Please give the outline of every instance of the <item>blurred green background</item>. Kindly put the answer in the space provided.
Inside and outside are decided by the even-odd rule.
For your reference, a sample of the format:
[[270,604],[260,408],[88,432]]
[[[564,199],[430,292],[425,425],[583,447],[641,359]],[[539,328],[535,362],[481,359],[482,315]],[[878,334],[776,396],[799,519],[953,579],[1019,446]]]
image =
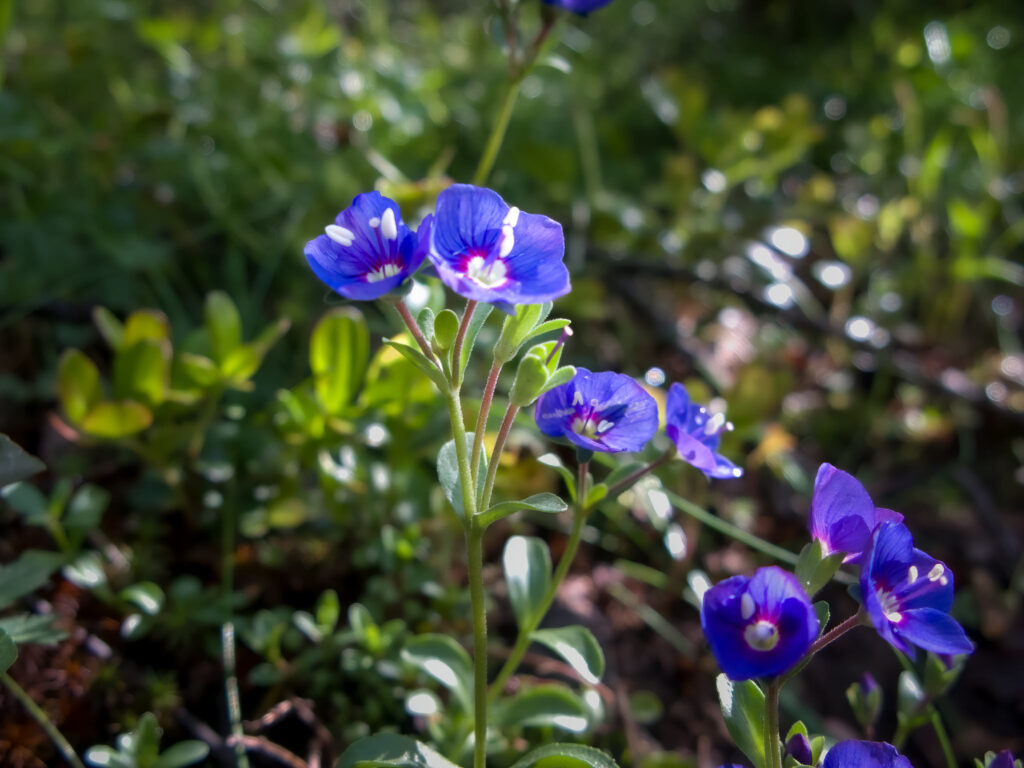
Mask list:
[[[527,77],[490,184],[512,204],[560,220],[575,290],[555,307],[576,329],[565,361],[644,376],[651,386],[685,379],[702,398],[725,396],[736,429],[726,452],[748,468],[740,483],[711,487],[679,471],[690,497],[773,542],[798,549],[814,470],[824,460],[857,474],[880,505],[904,511],[921,547],[951,564],[962,588],[957,611],[980,647],[946,710],[962,760],[1017,739],[1024,716],[1024,635],[1021,615],[1024,458],[1024,18],[1018,3],[855,0],[818,4],[786,0],[617,0],[599,13],[562,19],[539,66]],[[178,588],[183,606],[216,578],[218,504],[207,505],[211,467],[247,464],[232,483],[229,504],[282,492],[288,507],[243,524],[242,560],[251,564],[245,614],[252,620],[246,671],[261,668],[273,611],[311,607],[327,587],[370,606],[378,622],[399,617],[417,630],[459,625],[459,575],[437,576],[447,567],[430,490],[440,414],[404,377],[363,391],[350,427],[297,439],[274,414],[302,408],[278,393],[307,379],[312,324],[339,302],[308,271],[301,248],[359,192],[376,188],[398,200],[412,225],[447,183],[471,178],[507,79],[500,19],[489,2],[218,0],[200,2],[0,0],[0,428],[49,464],[41,488],[96,482],[114,496],[100,535],[128,554],[130,578],[196,580]],[[247,338],[285,317],[292,328],[270,351],[249,392],[229,395],[195,466],[160,453],[125,459],[125,445],[75,446],[56,420],[57,361],[66,347],[80,348],[104,371],[112,358],[90,316],[97,304],[122,317],[142,307],[163,312],[174,340],[188,339],[202,323],[204,298],[217,289],[236,303]],[[101,742],[147,708],[162,713],[165,728],[189,730],[172,713],[197,707],[215,720],[216,670],[188,678],[181,666],[203,656],[222,616],[214,611],[204,639],[186,640],[189,610],[140,647],[125,642],[95,599],[80,594],[77,621],[125,656],[145,693],[129,694],[109,664],[84,660],[80,693],[62,715],[81,744]],[[249,719],[284,695],[312,696],[342,745],[365,725],[402,724],[408,713],[372,674],[359,680],[375,693],[317,689],[310,676],[242,678]],[[695,649],[668,686],[641,746],[694,757],[713,694],[710,670]],[[593,569],[627,558],[671,572],[675,556],[628,514],[594,524],[621,543],[589,555]],[[750,563],[726,542],[700,540],[693,529],[686,563],[721,577]],[[847,717],[842,694],[864,659],[848,649],[839,683],[807,685],[823,718]],[[359,488],[331,473],[347,493],[331,512],[322,452],[343,463],[349,445],[367,457]],[[529,458],[544,450],[524,419],[511,483],[555,485]],[[619,660],[625,692],[667,685],[655,668],[629,664],[628,643]],[[698,644],[694,611],[632,586]],[[37,542],[9,510],[0,561]],[[390,324],[375,307],[363,307],[375,352]],[[0,728],[0,756],[41,765],[9,745],[28,737]],[[414,585],[436,578],[438,588],[423,609]],[[922,737],[917,764],[939,763],[932,743]],[[625,738],[613,712],[604,737],[614,746]],[[538,24],[534,1],[522,1],[527,33]],[[724,759],[729,741],[715,732],[710,749]],[[311,566],[267,588],[297,560]],[[376,465],[391,466],[391,484],[373,481]],[[378,358],[369,377],[379,384],[388,363]],[[391,448],[367,428],[384,423]]]

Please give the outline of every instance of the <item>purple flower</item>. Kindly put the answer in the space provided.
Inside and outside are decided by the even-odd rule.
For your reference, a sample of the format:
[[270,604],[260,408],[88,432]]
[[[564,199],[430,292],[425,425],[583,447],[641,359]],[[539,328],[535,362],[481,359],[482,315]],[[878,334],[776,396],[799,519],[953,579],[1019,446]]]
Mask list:
[[711,416],[705,406],[691,403],[687,390],[681,383],[673,383],[669,390],[666,405],[666,434],[676,445],[679,455],[686,461],[710,477],[719,478],[737,478],[742,476],[743,470],[717,452],[723,431],[731,430],[732,426],[721,413]]
[[567,383],[551,390],[541,396],[535,407],[535,419],[541,432],[552,437],[564,437],[581,448],[601,452],[640,451],[658,430],[658,414],[656,401],[636,381],[627,375],[610,372],[594,373],[584,368],[577,368],[575,377]]
[[819,623],[811,603],[795,576],[775,566],[759,568],[751,579],[741,575],[724,580],[707,591],[701,605],[701,619],[703,630],[720,668],[732,681],[780,675],[800,660],[818,635]]
[[1015,768],[1016,763],[1013,755],[1010,750],[1004,750],[996,755],[987,765],[987,768]]
[[798,763],[802,765],[813,765],[813,753],[811,745],[807,737],[801,733],[795,733],[785,744],[786,753],[790,756]]
[[553,300],[570,292],[569,274],[564,262],[564,240],[561,225],[546,216],[521,212],[518,208],[510,207],[493,190],[458,183],[440,193],[434,215],[426,220],[420,230],[420,250],[427,253],[443,282],[459,295],[472,300],[492,303],[511,315],[513,305],[542,303]]
[[911,645],[940,654],[964,654],[973,652],[973,646],[961,627],[949,614],[953,599],[953,574],[943,563],[914,548],[912,537],[906,526],[898,522],[885,522],[876,531],[861,568],[861,589],[864,605],[873,624],[881,636],[898,650],[909,653]]
[[812,538],[820,542],[823,556],[838,552],[847,552],[844,562],[858,562],[870,542],[872,534],[881,523],[888,521],[902,522],[904,516],[891,510],[876,507],[863,486],[851,475],[827,463],[822,463],[817,473],[811,505],[809,526]]
[[826,755],[823,764],[823,768],[914,768],[909,760],[898,753],[894,747],[888,743],[850,740],[838,743],[831,748]]
[[421,266],[424,255],[417,252],[417,237],[403,222],[397,204],[376,192],[357,195],[351,206],[337,215],[335,223],[325,227],[325,233],[306,243],[304,252],[310,266],[319,278],[333,290],[349,299],[360,300],[376,299],[397,287]]
[[570,11],[580,14],[585,14],[610,4],[611,0],[543,0],[546,4],[563,8]]

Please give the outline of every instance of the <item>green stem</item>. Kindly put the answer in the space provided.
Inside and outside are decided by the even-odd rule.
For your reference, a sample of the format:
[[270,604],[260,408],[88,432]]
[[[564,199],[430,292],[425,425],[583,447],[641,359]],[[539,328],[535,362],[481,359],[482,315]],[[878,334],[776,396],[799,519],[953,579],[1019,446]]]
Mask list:
[[202,451],[206,435],[217,414],[217,409],[224,390],[219,386],[212,390],[196,424],[187,449],[187,455],[190,462],[198,459]]
[[532,620],[520,628],[516,641],[508,657],[491,686],[488,697],[491,702],[496,700],[510,678],[516,671],[530,644],[532,635],[552,605],[560,585],[568,573],[582,537],[582,532],[588,509],[583,507],[583,500],[586,496],[586,480],[590,462],[580,463],[577,497],[579,500],[573,509],[573,525],[568,541],[547,589]]
[[766,695],[766,730],[765,737],[766,759],[772,768],[782,768],[781,742],[779,728],[779,694],[780,686],[779,679],[775,678],[769,683]]
[[401,298],[393,303],[397,311],[404,324],[419,346],[421,350],[428,359],[436,363],[435,356],[430,346],[427,342],[404,300]]
[[479,465],[486,425],[502,364],[499,360],[495,359],[492,364],[486,383],[476,423],[471,458],[471,477],[476,477]]
[[514,420],[520,409],[516,406],[510,403],[499,430],[491,455],[483,488],[480,497],[480,509],[486,510],[490,503],[491,497],[502,452]]
[[660,456],[647,465],[635,471],[608,489],[605,499],[614,499],[637,483],[642,478],[670,461],[676,454],[676,448],[673,446],[668,449]]
[[0,681],[22,705],[48,736],[68,763],[77,768],[86,768],[72,746],[45,712],[27,693],[23,688],[5,672],[0,674]]
[[799,557],[794,553],[770,543],[710,513],[675,493],[667,490],[663,490],[673,505],[705,525],[756,550],[760,551],[778,560],[796,566]]
[[497,157],[504,140],[520,89],[521,78],[513,77],[508,80],[498,114],[493,125],[482,156],[472,179],[472,183],[477,186],[481,186],[485,184],[492,170]]
[[[932,726],[938,739],[948,768],[957,768],[957,762],[948,733],[938,711],[933,702],[927,704],[927,711]],[[902,720],[899,724],[893,738],[893,745],[901,750],[912,729],[906,726],[907,720]],[[894,649],[895,653],[904,669],[909,673],[917,677],[917,673],[910,659],[903,653]]]
[[[483,565],[482,543],[483,531],[475,520],[476,508],[476,490],[466,443],[467,437],[458,387],[454,385],[446,396],[459,471],[464,513],[464,526],[467,542],[468,575],[473,623],[474,681],[474,768],[485,768],[486,758],[487,709],[487,691],[486,610],[482,571]],[[466,309],[466,316],[471,315],[474,304]]]
[[[250,768],[244,743],[239,688],[237,673],[235,635],[232,615],[221,627],[221,651],[227,712],[236,761],[237,768]],[[235,556],[236,526],[236,504],[231,500],[225,506],[222,521],[222,552],[221,557],[222,575],[221,582],[222,591],[229,602],[233,591]]]
[[[479,302],[469,299],[467,303],[461,319],[453,345],[451,365],[451,379],[454,389],[458,390],[461,386],[463,368],[461,360],[465,337],[473,314]],[[463,424],[461,411],[459,417],[459,423]]]

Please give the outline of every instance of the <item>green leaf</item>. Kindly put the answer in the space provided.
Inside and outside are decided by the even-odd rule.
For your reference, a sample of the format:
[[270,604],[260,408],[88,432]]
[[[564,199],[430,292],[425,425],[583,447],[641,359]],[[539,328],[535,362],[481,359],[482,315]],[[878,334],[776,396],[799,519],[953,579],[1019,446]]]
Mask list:
[[506,501],[491,506],[488,510],[478,513],[478,518],[482,526],[487,526],[500,519],[521,510],[526,510],[557,514],[569,509],[567,503],[552,493],[539,493],[531,496],[524,500],[518,501]]
[[509,596],[519,627],[527,626],[540,617],[537,615],[551,583],[552,569],[550,553],[547,545],[541,538],[533,537],[513,536],[507,541],[503,556],[503,567]]
[[159,743],[161,731],[159,727],[155,716],[150,712],[146,712],[141,716],[133,733],[134,737],[134,751],[136,758],[136,762],[139,767],[153,765],[159,753]]
[[70,349],[65,351],[61,357],[58,369],[57,382],[59,398],[64,411],[70,421],[76,425],[82,422],[91,408],[100,400],[102,396],[98,368],[78,349]]
[[604,499],[607,495],[609,489],[607,483],[598,483],[589,488],[583,505],[585,509],[590,509]]
[[575,744],[554,743],[545,745],[533,750],[513,764],[512,768],[618,768],[617,764],[607,753],[591,747]]
[[67,531],[79,542],[87,535],[98,528],[104,512],[109,504],[110,493],[104,489],[92,484],[85,484],[78,489],[72,497],[63,516],[63,524]]
[[641,690],[630,693],[628,702],[631,715],[639,724],[650,725],[655,723],[663,717],[664,707],[660,698],[653,692],[646,690]]
[[207,295],[204,310],[206,325],[210,340],[213,359],[221,363],[241,344],[241,319],[237,308],[231,297],[221,291],[213,291]]
[[0,673],[5,673],[16,660],[18,655],[17,646],[10,636],[2,629],[0,629]]
[[395,734],[380,733],[357,741],[344,752],[335,765],[335,768],[371,768],[460,768],[431,748],[411,738]]
[[427,341],[430,342],[434,335],[435,315],[433,311],[430,307],[424,307],[418,314],[416,318],[416,324]]
[[428,376],[441,392],[448,390],[448,384],[441,372],[419,349],[406,344],[385,338],[385,343],[396,350]]
[[24,614],[18,614],[0,619],[0,631],[4,632],[17,644],[31,643],[49,646],[55,645],[67,636],[66,632],[54,627],[56,616],[49,614],[42,615]]
[[220,381],[220,372],[216,364],[209,358],[202,355],[190,353],[183,353],[177,356],[177,361],[186,375],[197,385],[204,388],[213,386]]
[[5,434],[0,434],[0,489],[45,470],[45,465],[38,459],[25,451]]
[[169,383],[170,356],[171,352],[169,343],[165,340],[158,341],[143,339],[129,345],[123,345],[115,357],[112,372],[113,392],[116,400],[136,400],[148,405],[158,405],[164,401]]
[[764,731],[766,720],[765,697],[760,688],[752,681],[731,681],[725,674],[719,674],[716,680],[716,686],[723,716],[730,734],[736,744],[752,762],[755,768],[765,768],[765,738]]
[[123,342],[124,332],[124,325],[111,311],[104,307],[98,305],[93,308],[92,316],[93,321],[100,333],[112,350],[116,350],[120,348]]
[[605,659],[601,647],[589,629],[579,625],[573,625],[561,628],[536,630],[531,634],[531,639],[551,649],[569,664],[586,683],[594,684],[599,681],[605,671]]
[[369,359],[369,333],[363,316],[357,309],[350,307],[341,307],[328,312],[317,324],[313,331],[310,342],[310,364],[319,401],[326,411],[333,415],[338,414],[353,398],[362,385]]
[[64,557],[59,553],[32,549],[24,551],[14,562],[0,566],[0,609],[5,608],[21,597],[34,591],[48,581],[51,576],[64,562]]
[[159,756],[153,768],[182,768],[196,763],[206,758],[210,752],[209,747],[206,743],[195,740],[188,740],[173,745]]
[[555,684],[535,686],[519,693],[502,706],[496,708],[494,719],[495,724],[501,727],[553,726],[576,733],[583,733],[589,726],[589,710],[581,699],[564,686]]
[[577,501],[576,480],[573,474],[564,464],[559,456],[554,453],[547,453],[538,457],[537,461],[542,464],[558,471],[562,478],[573,502]]
[[120,598],[136,606],[139,610],[148,615],[157,615],[164,604],[165,596],[163,590],[154,582],[144,581],[130,586],[121,591]]
[[136,310],[126,320],[119,348],[128,347],[139,341],[145,340],[161,342],[170,339],[170,327],[166,316],[161,312],[154,310]]
[[478,304],[474,313],[469,322],[463,343],[461,354],[461,361],[457,361],[459,364],[459,379],[461,380],[467,365],[479,332],[493,309],[493,304],[485,303],[487,304]]
[[570,319],[556,318],[537,325],[520,343],[524,343],[532,339],[550,332],[563,329],[571,323]]
[[[453,439],[446,442],[440,449],[437,459],[437,470],[439,482],[447,499],[459,517],[464,520],[465,514],[456,448]],[[476,484],[479,489],[486,479],[487,461],[482,454],[479,464]],[[469,432],[466,436],[466,452],[468,457],[471,451],[475,433]]]
[[340,603],[337,593],[332,589],[328,589],[323,593],[318,601],[316,608],[316,621],[319,627],[326,632],[333,632],[337,625],[340,615]]
[[111,401],[96,403],[81,423],[82,430],[91,436],[113,440],[133,435],[146,429],[153,423],[153,413],[141,403],[130,401],[111,402]]
[[547,392],[572,380],[576,374],[576,370],[574,366],[562,366],[556,370],[548,379],[546,383],[538,393],[538,397]]
[[452,691],[466,712],[473,711],[472,689],[473,685],[473,669],[471,660],[465,649],[449,636],[437,634],[425,634],[413,637],[406,644],[402,652],[403,659],[424,672]]
[[846,553],[838,552],[823,557],[820,542],[814,539],[801,550],[795,569],[795,573],[808,596],[812,597],[830,581],[842,564]]

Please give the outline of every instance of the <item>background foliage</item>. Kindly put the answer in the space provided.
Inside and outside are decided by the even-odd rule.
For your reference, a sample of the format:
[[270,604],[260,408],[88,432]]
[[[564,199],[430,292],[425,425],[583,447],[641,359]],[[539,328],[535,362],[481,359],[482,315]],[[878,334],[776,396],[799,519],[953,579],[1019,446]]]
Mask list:
[[[468,180],[481,153],[506,75],[500,24],[486,3],[218,1],[198,2],[0,3],[0,349],[0,428],[47,463],[46,475],[5,494],[0,562],[34,550],[36,583],[5,599],[6,613],[54,614],[65,638],[25,647],[12,670],[80,747],[109,742],[148,710],[179,740],[206,723],[223,733],[218,628],[238,611],[244,716],[254,720],[292,696],[311,699],[311,711],[267,732],[301,754],[311,742],[332,755],[357,735],[391,725],[443,743],[437,723],[405,705],[411,694],[431,687],[401,652],[410,633],[465,633],[461,562],[433,470],[442,417],[425,378],[378,342],[391,325],[373,306],[341,311],[305,267],[301,246],[357,193],[376,186],[399,201],[411,221],[449,180]],[[879,504],[903,510],[925,549],[949,563],[963,588],[958,615],[980,646],[946,708],[961,759],[1019,738],[1023,677],[1020,483],[1024,482],[1023,261],[1024,18],[1008,3],[794,2],[619,0],[590,18],[564,18],[543,63],[527,78],[491,183],[508,200],[563,222],[575,289],[557,308],[577,329],[566,360],[690,385],[727,398],[736,428],[729,456],[747,455],[744,481],[712,487],[677,466],[672,481],[685,497],[782,546],[800,539],[813,470],[824,459],[859,475]],[[638,494],[632,508],[603,508],[564,610],[586,615],[610,658],[599,744],[639,759],[673,749],[681,760],[733,757],[713,709],[714,680],[686,585],[706,571],[714,580],[752,565],[751,552],[678,516],[671,523]],[[809,674],[805,690],[822,718],[849,720],[843,691],[865,663],[893,685],[896,665],[832,648],[831,686]],[[68,408],[67,392],[92,375],[96,370],[96,404],[141,400],[154,426],[113,437]],[[34,766],[56,758],[13,700],[3,699],[0,760]],[[519,497],[557,488],[557,477],[533,460],[547,449],[524,417],[506,477]],[[221,579],[220,532],[229,508],[240,524],[233,585]],[[348,381],[329,391],[322,375],[337,348],[355,349]],[[511,525],[560,541],[549,520],[531,517]],[[922,765],[939,762],[925,737],[914,744]],[[420,299],[440,308],[438,291]]]

